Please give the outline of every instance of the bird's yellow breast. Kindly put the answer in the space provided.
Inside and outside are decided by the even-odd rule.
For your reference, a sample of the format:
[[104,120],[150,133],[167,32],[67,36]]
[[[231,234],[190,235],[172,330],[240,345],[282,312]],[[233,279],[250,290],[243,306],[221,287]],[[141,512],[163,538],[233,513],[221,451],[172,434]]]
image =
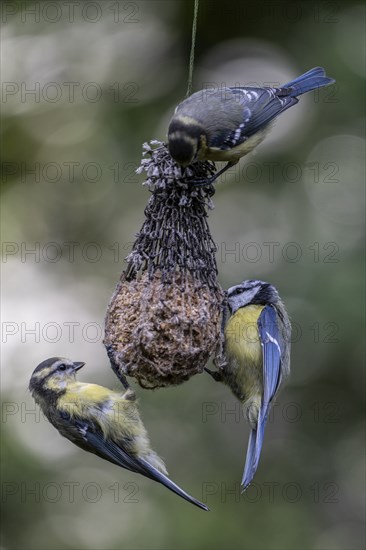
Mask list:
[[81,383],[75,381],[68,384],[66,393],[60,397],[58,401],[58,408],[65,411],[73,417],[84,418],[97,423],[100,427],[105,437],[111,437],[117,440],[122,436],[132,436],[140,432],[144,437],[145,431],[138,412],[136,401],[132,401],[123,394],[95,384]]
[[257,421],[263,390],[263,366],[262,351],[257,324],[258,318],[264,306],[254,305],[250,305],[241,308],[230,318],[225,328],[225,336],[227,363],[225,370],[225,377],[226,381],[234,393],[248,409],[248,418],[251,426],[254,427]]
[[202,160],[223,161],[236,163],[242,157],[249,153],[258,145],[263,141],[267,133],[267,129],[265,130],[259,131],[242,143],[229,149],[221,149],[217,147],[211,147],[206,143],[201,149],[197,157]]
[[261,363],[262,359],[262,349],[260,343],[257,321],[264,306],[258,305],[250,305],[241,308],[232,315],[227,324],[225,330],[226,349],[228,355],[236,358],[243,362],[257,363]]
[[94,384],[79,383],[75,381],[75,383],[69,383],[67,386],[67,391],[59,400],[60,407],[66,403],[71,404],[77,407],[78,405],[83,406],[94,404],[101,403],[109,399],[113,392],[107,388]]

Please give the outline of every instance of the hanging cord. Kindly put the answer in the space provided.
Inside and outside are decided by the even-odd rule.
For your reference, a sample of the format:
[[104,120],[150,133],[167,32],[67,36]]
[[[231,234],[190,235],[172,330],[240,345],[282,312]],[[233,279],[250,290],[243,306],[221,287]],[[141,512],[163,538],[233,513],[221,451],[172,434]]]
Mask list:
[[194,66],[195,48],[196,35],[197,23],[198,14],[199,0],[194,0],[194,10],[192,30],[191,51],[190,53],[189,68],[188,85],[187,90],[186,97],[190,96],[192,92],[193,70]]

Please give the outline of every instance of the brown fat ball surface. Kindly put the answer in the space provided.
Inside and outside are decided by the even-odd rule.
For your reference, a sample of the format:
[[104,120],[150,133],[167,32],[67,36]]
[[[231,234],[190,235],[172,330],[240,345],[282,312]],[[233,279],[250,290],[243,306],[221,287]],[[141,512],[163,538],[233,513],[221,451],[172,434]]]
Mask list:
[[221,324],[221,310],[220,291],[215,291],[205,287],[190,274],[181,275],[177,274],[173,284],[162,284],[160,274],[156,273],[150,278],[146,271],[140,278],[127,281],[122,277],[107,309],[104,344],[112,347],[115,361],[122,374],[134,377],[143,388],[154,388],[180,384],[196,374],[201,373],[208,360],[219,344]]

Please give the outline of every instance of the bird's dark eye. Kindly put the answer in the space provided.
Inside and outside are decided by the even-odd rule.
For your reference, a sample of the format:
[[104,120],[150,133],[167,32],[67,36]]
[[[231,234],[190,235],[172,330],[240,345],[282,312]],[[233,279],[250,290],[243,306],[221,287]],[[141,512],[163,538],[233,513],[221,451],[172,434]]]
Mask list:
[[65,371],[67,367],[66,366],[65,364],[61,364],[58,368],[58,370],[63,371]]
[[238,295],[242,293],[242,289],[240,288],[239,288],[234,291],[234,295]]

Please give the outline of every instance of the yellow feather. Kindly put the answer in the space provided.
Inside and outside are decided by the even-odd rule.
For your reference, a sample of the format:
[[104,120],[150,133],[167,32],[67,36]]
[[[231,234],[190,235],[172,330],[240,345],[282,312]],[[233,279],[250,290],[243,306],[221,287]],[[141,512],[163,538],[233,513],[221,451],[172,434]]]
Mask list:
[[198,122],[194,118],[184,115],[177,114],[175,118],[180,122],[188,126],[192,125],[197,126]]
[[263,370],[262,349],[260,341],[257,323],[260,314],[264,306],[256,305],[251,305],[241,308],[230,318],[225,328],[226,351],[228,360],[228,364],[226,368],[226,375],[227,381],[236,396],[247,406],[251,408],[249,414],[253,417],[248,419],[252,425],[255,425],[262,394],[263,382]]
[[257,363],[261,362],[262,354],[257,323],[259,316],[264,306],[256,305],[249,305],[238,310],[231,317],[226,325],[225,332],[227,351],[228,354],[240,359],[244,362],[248,361]]
[[80,383],[75,381],[71,381],[67,386],[67,392],[59,400],[59,405],[62,406],[66,402],[78,404],[86,404],[102,402],[108,398],[112,392],[107,388],[94,384]]
[[43,368],[43,369],[37,372],[34,372],[32,376],[35,379],[45,379],[49,373],[53,370],[52,365],[51,366]]
[[268,130],[267,129],[264,131],[260,131],[255,134],[245,141],[239,145],[233,147],[233,148],[225,150],[221,150],[220,148],[212,147],[203,148],[201,155],[202,155],[202,160],[223,161],[232,162],[238,162],[240,158],[244,156],[250,152],[258,145],[263,141],[266,136]]
[[68,412],[71,416],[84,417],[97,423],[100,427],[105,437],[110,437],[118,441],[121,437],[130,436],[142,435],[144,441],[146,432],[139,415],[136,402],[123,394],[95,384],[81,383],[74,381],[68,384],[66,393],[59,398],[58,403],[59,408]]

